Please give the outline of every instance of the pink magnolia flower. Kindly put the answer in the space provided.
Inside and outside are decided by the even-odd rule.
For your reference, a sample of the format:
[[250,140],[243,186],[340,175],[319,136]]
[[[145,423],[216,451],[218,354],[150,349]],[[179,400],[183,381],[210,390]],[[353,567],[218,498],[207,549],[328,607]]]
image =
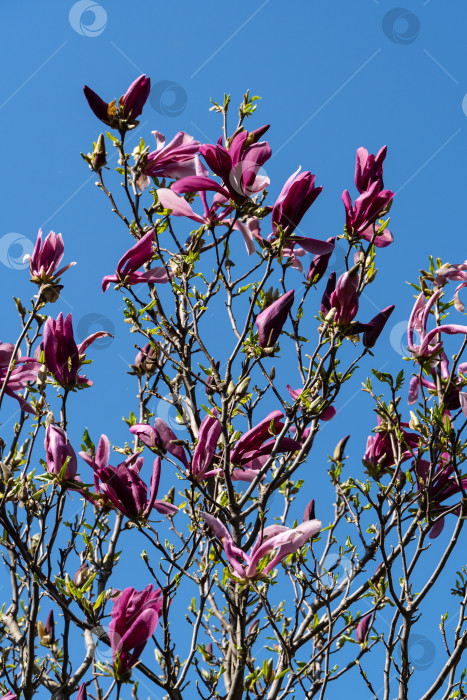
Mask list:
[[[180,196],[172,189],[164,188],[159,188],[157,192],[159,200],[163,207],[171,210],[172,215],[184,217],[188,218],[198,223],[204,224],[208,226],[214,223],[218,223],[224,219],[232,210],[228,199],[225,195],[215,192],[213,198],[211,207],[208,205],[206,191],[200,191],[199,194],[203,207],[203,215],[197,214],[186,200]],[[195,155],[195,167],[196,175],[207,179],[209,176],[209,172],[201,162],[199,157]]]
[[454,467],[450,460],[449,454],[443,453],[438,464],[431,470],[429,461],[421,459],[413,465],[417,476],[417,484],[419,493],[427,492],[431,507],[431,516],[437,520],[430,531],[429,537],[433,539],[439,536],[443,529],[445,519],[443,513],[448,511],[460,516],[461,509],[459,505],[454,511],[451,506],[446,506],[440,505],[445,501],[454,495],[459,494],[463,495],[463,491],[467,490],[467,475],[460,479],[461,485],[459,484]]
[[387,146],[383,146],[379,151],[376,156],[368,153],[367,149],[363,147],[357,148],[356,159],[355,174],[354,178],[356,187],[360,193],[366,192],[376,181],[378,183],[380,191],[383,190],[384,185],[383,180],[383,162],[387,153]]
[[[430,311],[443,292],[440,288],[427,300],[423,293],[420,294],[415,303],[410,316],[407,332],[408,346],[413,358],[433,359],[443,348],[440,334],[445,333],[449,335],[458,334],[467,334],[467,326],[463,326],[456,324],[444,324],[436,327],[430,331],[427,331],[427,323],[430,316]],[[420,340],[420,344],[416,344],[414,333],[418,333]]]
[[[296,552],[319,532],[321,528],[321,520],[309,520],[299,525],[295,528],[289,528],[279,525],[273,525],[266,527],[258,537],[249,555],[236,546],[228,530],[220,520],[206,512],[202,512],[201,515],[214,534],[221,542],[229,564],[236,577],[244,581],[253,580],[265,576],[288,555]],[[275,553],[266,564],[264,561],[265,557]]]
[[17,700],[17,695],[10,691],[3,696],[2,697],[0,700]]
[[194,478],[199,481],[208,477],[218,475],[219,469],[209,471],[216,450],[217,444],[222,428],[221,422],[217,419],[217,409],[214,409],[213,416],[207,415],[202,422],[199,429],[198,440],[193,456],[191,464],[191,473]]
[[61,427],[54,425],[48,425],[46,429],[45,436],[44,446],[46,453],[47,471],[55,476],[59,476],[67,459],[68,461],[63,478],[66,480],[74,480],[77,473],[77,459],[76,454],[67,437],[66,433]]
[[104,293],[111,283],[127,285],[133,285],[141,283],[166,283],[169,279],[166,270],[163,266],[156,267],[144,273],[137,271],[140,266],[150,261],[153,256],[152,244],[154,239],[155,232],[152,230],[147,233],[131,248],[127,251],[117,264],[116,274],[105,276],[102,281],[102,288]]
[[[380,416],[378,416],[378,425],[375,431],[376,435],[370,435],[367,440],[366,450],[362,460],[364,465],[377,472],[385,471],[395,465],[398,460],[398,453],[394,451],[393,442],[397,450],[396,439],[394,433],[389,430],[386,426],[382,426],[382,422]],[[403,441],[401,447],[400,463],[404,462],[412,457],[414,452],[418,447],[419,438],[417,434],[409,432],[403,429],[409,427],[409,423],[401,422]]]
[[161,468],[161,461],[159,456],[154,461],[149,494],[147,484],[138,476],[144,461],[137,451],[115,468],[108,464],[110,446],[107,436],[102,435],[100,439],[98,449],[94,458],[86,452],[79,452],[80,456],[94,469],[94,481],[98,493],[103,493],[113,505],[117,509],[127,517],[134,520],[149,517],[153,509],[162,514],[173,514],[178,512],[178,507],[157,498],[160,480]]
[[[467,375],[467,363],[460,363],[458,366],[458,377],[453,377],[453,381],[450,381],[451,375],[448,358],[443,350],[440,356],[439,366],[440,372],[441,385],[443,392],[448,386],[448,391],[444,398],[444,406],[447,411],[456,410],[461,406],[460,399],[461,389],[465,386],[466,380],[461,375]],[[412,377],[409,386],[409,392],[408,401],[409,405],[413,405],[418,400],[419,388],[420,384],[428,390],[431,395],[438,395],[438,390],[436,382],[438,378],[437,375],[436,366],[430,368],[430,371],[434,381],[430,381],[422,377]]]
[[132,128],[138,124],[137,119],[141,114],[150,92],[150,79],[143,74],[136,79],[130,86],[126,92],[119,100],[118,106],[115,99],[111,103],[107,103],[101,98],[88,86],[83,86],[84,93],[90,107],[98,119],[113,128],[121,128],[119,129]]
[[[392,200],[394,193],[389,190],[380,190],[380,185],[379,181],[375,181],[370,187],[359,196],[353,206],[348,190],[343,191],[342,198],[346,212],[346,230],[348,235],[358,236],[368,241],[373,240],[373,226]],[[385,247],[393,242],[393,237],[386,227],[380,235],[376,235],[374,242],[375,247]],[[377,225],[376,233],[379,227]]]
[[160,418],[156,418],[153,426],[146,424],[136,424],[130,427],[130,432],[138,436],[141,441],[152,450],[161,450],[168,452],[181,461],[188,472],[189,465],[184,448],[178,444],[173,443],[177,441],[177,437],[168,425]]
[[172,190],[179,194],[191,192],[212,191],[219,193],[228,200],[240,202],[266,188],[269,183],[269,179],[259,174],[259,170],[271,156],[271,149],[269,143],[257,141],[268,127],[263,127],[253,132],[242,131],[233,138],[227,150],[222,144],[222,139],[215,145],[209,144],[201,146],[199,150],[212,172],[221,178],[222,185],[209,177],[202,175],[183,178],[172,185]]
[[269,242],[278,239],[280,229],[285,237],[286,247],[283,252],[285,257],[293,257],[293,266],[302,271],[300,263],[294,257],[305,253],[295,251],[295,246],[299,246],[301,250],[318,255],[324,255],[332,252],[334,248],[334,241],[323,241],[305,236],[297,236],[293,234],[301,220],[322,190],[322,187],[315,187],[315,176],[308,171],[299,174],[300,166],[297,171],[291,175],[284,185],[280,194],[273,207],[272,214],[272,232],[268,238]]
[[61,234],[55,234],[52,230],[42,243],[42,231],[40,228],[32,255],[25,255],[24,260],[29,260],[29,266],[31,277],[31,281],[41,284],[54,282],[67,270],[77,263],[73,262],[57,270],[64,255],[64,246]]
[[[17,400],[22,411],[35,414],[34,410],[21,395],[16,392],[27,387],[28,382],[35,382],[40,368],[40,364],[36,359],[27,357],[22,357],[19,349],[13,362],[14,345],[9,343],[0,343],[0,390],[6,382],[5,394]],[[11,362],[13,366],[7,381],[8,371]]]
[[230,454],[230,461],[234,468],[231,475],[233,480],[239,480],[251,482],[256,478],[259,472],[269,459],[274,449],[277,453],[282,452],[294,452],[300,449],[306,436],[305,434],[300,441],[290,437],[284,436],[276,447],[276,437],[285,425],[282,421],[284,414],[280,411],[276,410],[267,415],[264,419],[241,436],[237,441]]
[[98,337],[111,336],[109,332],[99,331],[86,338],[80,345],[76,345],[74,338],[71,313],[64,318],[61,312],[55,321],[51,316],[46,321],[43,334],[43,341],[38,349],[38,357],[43,349],[47,369],[52,373],[59,384],[68,387],[78,385],[92,386],[92,381],[77,373],[85,358],[85,351]]
[[157,131],[153,131],[157,146],[156,150],[142,157],[140,166],[137,170],[136,185],[143,192],[151,183],[150,177],[161,177],[180,178],[195,174],[195,157],[201,144],[191,136],[182,131],[178,132],[169,144],[165,145],[165,136]]
[[279,226],[287,237],[291,236],[299,224],[302,218],[317,198],[323,189],[321,186],[315,188],[315,176],[308,171],[300,173],[300,166],[297,171],[291,175],[284,185],[273,207],[272,218],[273,232],[277,235]]
[[[213,196],[211,207],[208,205],[206,192],[200,190],[199,194],[203,207],[203,215],[196,213],[188,202],[171,189],[161,187],[157,192],[159,201],[165,209],[171,210],[171,215],[179,217],[185,217],[208,227],[214,224],[230,225],[241,232],[249,255],[255,251],[255,241],[262,243],[259,221],[256,217],[247,218],[246,221],[234,220],[227,218],[233,209],[225,195],[215,192]],[[208,172],[196,156],[196,172],[198,176],[208,178]]]
[[[337,411],[333,406],[329,406],[318,416],[320,420],[328,421],[335,417]],[[302,394],[303,390],[302,388],[294,389],[288,384],[287,385],[287,389],[292,399],[296,401],[298,397]],[[313,395],[313,400],[315,397]]]
[[163,606],[163,597],[160,589],[155,589],[150,583],[142,592],[130,587],[125,589],[114,599],[111,615],[111,621],[109,627],[109,635],[112,652],[115,677],[119,680],[128,679],[131,670],[137,663],[148,641],[156,629]]
[[335,308],[334,322],[339,326],[347,326],[352,322],[358,311],[359,305],[359,298],[357,292],[359,278],[358,274],[358,267],[343,274],[335,284],[336,276],[334,272],[329,277],[326,289],[321,302],[321,310],[324,315],[327,315],[331,309]]
[[440,287],[445,285],[449,281],[461,281],[462,283],[458,285],[454,293],[454,307],[460,312],[464,312],[465,307],[458,297],[459,291],[467,286],[467,260],[463,263],[454,265],[446,264],[439,268],[436,272],[435,284]]

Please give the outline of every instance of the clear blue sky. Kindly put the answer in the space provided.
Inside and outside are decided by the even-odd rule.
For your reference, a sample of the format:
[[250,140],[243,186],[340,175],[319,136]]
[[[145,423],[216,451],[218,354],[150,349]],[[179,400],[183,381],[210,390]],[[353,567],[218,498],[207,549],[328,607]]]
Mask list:
[[[125,370],[134,357],[133,342],[121,320],[121,296],[110,291],[104,296],[100,289],[101,276],[112,273],[129,240],[93,183],[94,178],[78,153],[87,152],[102,128],[88,108],[81,90],[85,82],[108,100],[121,95],[133,79],[143,72],[152,78],[153,92],[141,123],[146,142],[151,142],[150,130],[158,129],[169,139],[181,128],[203,142],[214,142],[220,134],[218,117],[209,112],[209,97],[220,99],[225,90],[237,104],[246,88],[263,98],[250,126],[272,123],[268,137],[274,153],[266,168],[271,180],[271,200],[298,165],[315,173],[324,190],[305,222],[308,235],[324,238],[341,233],[344,221],[341,191],[353,187],[355,149],[363,144],[373,153],[386,143],[389,149],[385,167],[385,185],[397,192],[390,222],[396,243],[379,253],[379,276],[362,308],[369,317],[388,304],[397,304],[391,323],[375,353],[377,368],[401,367],[401,332],[412,305],[412,295],[404,280],[415,279],[430,252],[453,264],[466,260],[465,229],[467,98],[466,4],[460,1],[420,0],[398,8],[386,0],[318,2],[307,0],[220,3],[215,1],[164,3],[136,0],[131,3],[50,0],[46,3],[25,0],[3,4],[0,10],[3,65],[1,73],[0,118],[4,164],[1,175],[3,204],[0,232],[0,275],[3,304],[1,341],[14,341],[18,330],[11,294],[27,299],[32,292],[21,254],[29,252],[39,227],[63,233],[67,261],[79,261],[62,280],[66,285],[62,297],[48,313],[71,312],[81,338],[102,327],[115,332],[115,341],[91,348],[87,355],[96,361],[87,370],[96,387],[73,398],[68,414],[77,449],[84,425],[120,444],[127,438],[120,417],[134,405],[135,386]],[[338,417],[323,430],[307,494],[320,493],[320,473],[337,440],[354,430],[349,450],[357,470],[373,420],[370,401],[359,393],[359,379],[338,401]],[[164,486],[170,486],[170,476],[164,473]],[[302,515],[301,500],[294,515]],[[326,519],[327,504],[319,513]]]

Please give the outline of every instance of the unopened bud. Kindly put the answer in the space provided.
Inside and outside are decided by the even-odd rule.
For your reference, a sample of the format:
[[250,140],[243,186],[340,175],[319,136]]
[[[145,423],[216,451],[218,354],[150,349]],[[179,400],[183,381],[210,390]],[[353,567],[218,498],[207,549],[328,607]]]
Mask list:
[[343,458],[344,451],[347,443],[351,435],[347,435],[338,443],[334,451],[333,459],[337,462],[341,462]]
[[240,384],[236,387],[235,391],[235,395],[239,398],[243,398],[246,394],[251,379],[252,378],[248,376],[240,382]]
[[55,641],[55,624],[53,610],[51,610],[48,615],[45,626],[45,631],[48,636],[50,640],[49,644],[53,644]]
[[14,296],[14,300],[16,305],[17,310],[21,317],[24,317],[26,314],[26,310],[24,306],[22,304],[19,298],[15,298]]
[[30,440],[30,438],[29,438],[25,440],[25,441],[21,446],[18,452],[18,456],[21,458],[23,458],[26,454],[29,446]]
[[[214,394],[215,381],[215,377],[213,373],[207,377],[205,391],[208,396],[210,396]],[[215,367],[217,374],[219,371],[220,365],[220,361],[216,361],[215,363]]]
[[0,467],[3,479],[6,482],[10,479],[11,475],[11,471],[9,467],[3,462],[0,461]]
[[31,537],[31,539],[29,548],[29,552],[33,555],[34,555],[39,545],[40,538],[40,534],[36,534]]
[[274,678],[274,664],[273,659],[269,659],[268,661],[263,664],[263,673],[264,679],[266,683],[270,683]]
[[80,588],[85,585],[88,580],[90,576],[90,571],[87,562],[84,562],[79,568],[76,572],[74,576],[74,582],[77,587]]
[[325,319],[326,323],[332,323],[337,312],[337,309],[334,307],[330,309],[330,311],[326,314]]
[[419,419],[417,415],[412,411],[410,411],[410,415],[411,417],[409,423],[409,427],[413,430],[418,430],[421,428],[421,424]]
[[27,482],[23,481],[19,489],[17,494],[18,498],[19,501],[25,503],[27,500],[29,495]]
[[41,621],[37,621],[37,631],[39,639],[41,644],[45,646],[50,646],[52,642],[52,640],[49,634],[47,633],[43,624]]
[[247,637],[252,636],[257,634],[259,627],[260,621],[257,619],[252,622],[247,632]]
[[55,284],[42,284],[39,291],[40,300],[45,303],[55,303],[59,298],[61,290],[63,289],[63,285]]
[[92,168],[95,172],[99,172],[107,163],[106,157],[106,153],[105,140],[104,135],[101,133],[98,139],[92,155]]
[[37,378],[37,386],[38,390],[42,393],[45,389],[47,384],[47,368],[45,364],[42,364],[38,373]]
[[303,522],[314,520],[316,516],[315,511],[315,501],[313,498],[308,504],[305,510],[303,518]]
[[355,253],[353,258],[354,260],[354,264],[358,265],[359,263],[363,262],[365,256],[363,252],[361,251],[359,251]]

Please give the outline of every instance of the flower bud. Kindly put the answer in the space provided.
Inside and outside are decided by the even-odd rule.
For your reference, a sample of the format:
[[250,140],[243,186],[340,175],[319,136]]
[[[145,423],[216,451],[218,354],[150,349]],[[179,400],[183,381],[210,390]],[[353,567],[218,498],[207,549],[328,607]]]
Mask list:
[[76,698],[76,700],[87,700],[87,695],[86,684],[84,683],[83,682],[79,689],[78,694]]
[[254,636],[258,633],[258,631],[260,623],[259,619],[255,619],[251,624],[248,630],[246,635],[247,637]]
[[[331,252],[326,254],[320,255],[315,255],[310,264],[306,277],[309,282],[315,284],[321,280],[325,273],[330,259],[332,254],[332,250]],[[335,237],[330,237],[326,242],[334,244],[335,242]]]
[[39,292],[40,300],[44,303],[55,303],[59,298],[61,290],[63,289],[63,285],[55,284],[43,284],[40,288]]
[[273,348],[277,341],[284,325],[287,319],[288,314],[292,307],[294,300],[294,290],[290,290],[264,309],[258,316],[256,320],[256,324],[258,329],[258,343],[261,348]]
[[[213,374],[207,376],[205,391],[208,396],[214,395],[215,391],[213,387],[215,387],[215,378]],[[220,361],[216,361],[215,364],[216,371],[218,374],[220,366]]]
[[160,352],[159,346],[154,347],[151,343],[147,343],[136,356],[132,368],[137,374],[145,374],[152,375],[156,370]]
[[107,162],[106,158],[107,152],[106,154],[105,140],[104,135],[101,133],[98,138],[97,143],[94,148],[92,156],[91,165],[92,169],[96,172],[98,172],[105,166]]
[[308,504],[304,512],[303,521],[304,522],[317,519],[316,518],[315,511],[315,501],[313,498]]
[[38,390],[42,393],[45,389],[47,385],[47,368],[45,364],[42,364],[38,373],[37,380],[37,386]]
[[356,636],[358,644],[364,644],[366,643],[371,626],[372,615],[370,614],[361,619],[356,628]]
[[90,576],[90,572],[89,567],[87,562],[84,562],[79,568],[76,572],[74,576],[74,581],[75,585],[79,588],[83,587],[88,580]]
[[347,435],[338,443],[334,451],[333,460],[337,462],[341,462],[343,458],[345,448],[348,441],[351,435]]
[[238,399],[243,398],[247,393],[248,388],[251,378],[251,377],[247,376],[249,377],[244,378],[236,388],[235,390],[235,394]]

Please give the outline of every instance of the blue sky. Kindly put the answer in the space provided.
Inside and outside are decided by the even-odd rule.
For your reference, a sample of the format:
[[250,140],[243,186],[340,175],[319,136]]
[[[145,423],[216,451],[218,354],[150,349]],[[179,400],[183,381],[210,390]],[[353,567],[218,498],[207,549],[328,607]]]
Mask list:
[[[129,240],[93,183],[94,178],[78,153],[89,151],[101,128],[81,94],[86,83],[108,100],[121,95],[136,76],[144,72],[152,78],[153,91],[141,123],[141,133],[149,144],[153,128],[170,138],[181,128],[203,142],[215,142],[220,134],[218,117],[209,112],[210,98],[220,99],[225,91],[231,93],[234,106],[247,88],[262,99],[250,126],[272,123],[268,136],[274,153],[266,168],[271,181],[271,201],[297,166],[311,170],[325,189],[305,221],[308,235],[324,238],[341,233],[344,221],[341,191],[353,187],[355,149],[363,144],[373,153],[386,143],[389,148],[385,166],[385,185],[396,192],[390,226],[396,242],[379,254],[379,275],[361,309],[369,316],[390,303],[397,304],[391,323],[375,352],[377,368],[401,368],[402,330],[412,307],[412,293],[404,281],[416,278],[419,267],[426,267],[429,252],[455,264],[466,259],[464,222],[465,218],[467,115],[466,43],[467,7],[462,1],[418,0],[399,8],[386,0],[335,0],[331,4],[306,0],[222,3],[212,1],[167,3],[139,0],[128,3],[50,0],[46,4],[27,0],[2,5],[0,30],[4,59],[1,73],[0,118],[4,164],[1,176],[4,207],[0,227],[0,276],[4,307],[1,341],[12,341],[19,330],[11,295],[26,299],[32,294],[21,255],[30,251],[39,227],[64,234],[67,261],[76,260],[78,265],[66,273],[64,294],[49,313],[71,312],[80,339],[101,327],[115,333],[115,340],[90,348],[88,374],[95,382],[94,390],[76,396],[68,414],[77,443],[85,424],[97,435],[105,431],[112,441],[123,443],[121,416],[134,402],[135,386],[125,370],[134,357],[133,341],[121,319],[121,296],[110,291],[104,297],[99,286],[103,275],[112,273]],[[355,432],[348,449],[357,468],[374,420],[369,399],[358,390],[365,373],[340,398],[338,417],[322,431],[309,492],[326,493],[319,477],[327,455],[344,434]]]

